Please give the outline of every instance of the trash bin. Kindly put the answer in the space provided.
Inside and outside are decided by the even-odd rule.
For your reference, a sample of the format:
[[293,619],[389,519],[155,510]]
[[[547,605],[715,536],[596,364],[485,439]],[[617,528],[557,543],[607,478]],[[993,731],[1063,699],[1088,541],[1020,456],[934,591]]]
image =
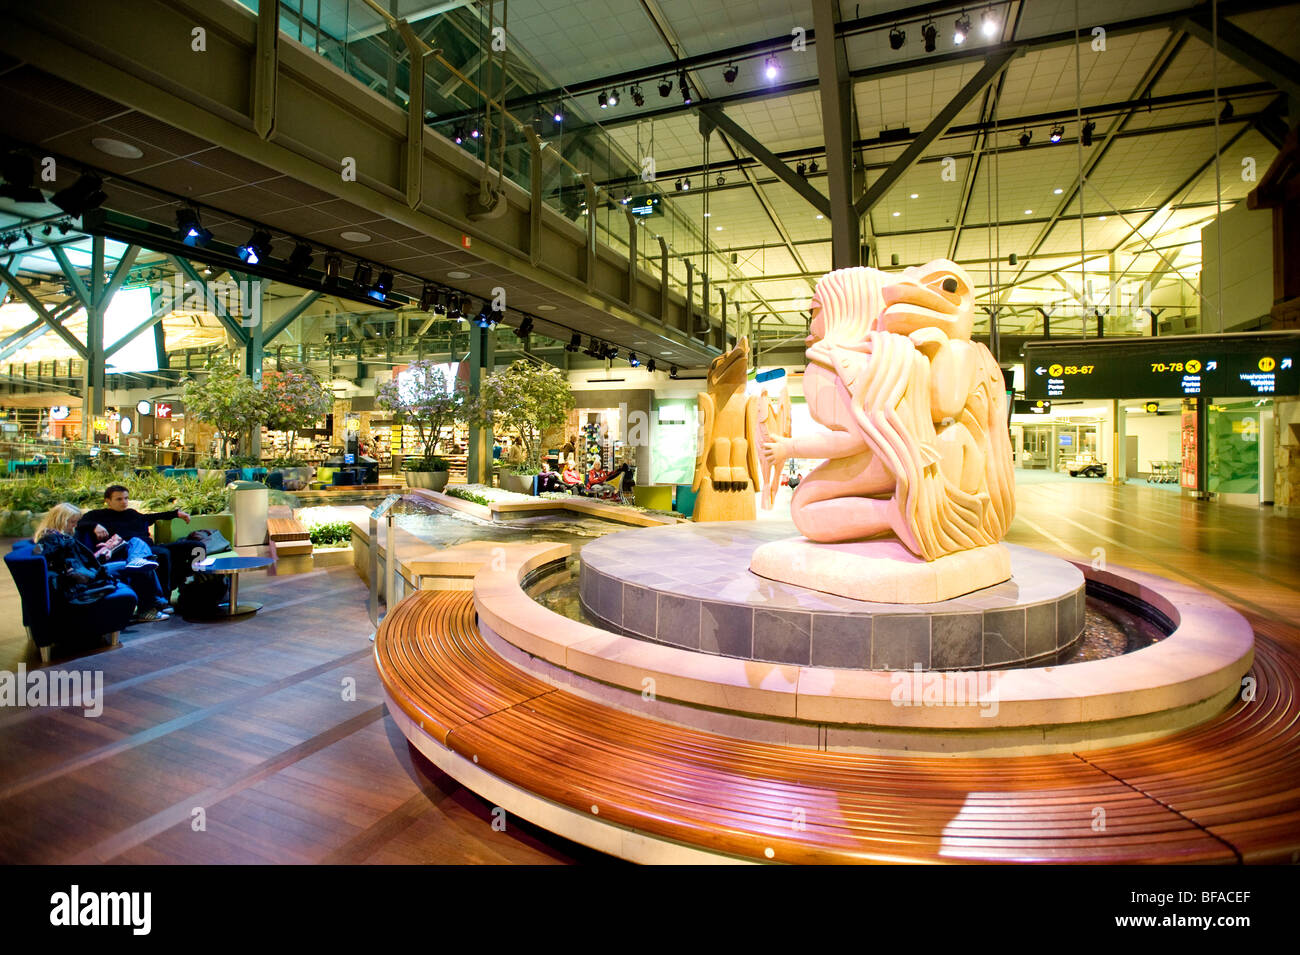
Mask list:
[[234,539],[232,543],[235,547],[263,545],[267,539],[269,491],[265,484],[243,480],[232,482],[229,489],[230,507],[234,520]]

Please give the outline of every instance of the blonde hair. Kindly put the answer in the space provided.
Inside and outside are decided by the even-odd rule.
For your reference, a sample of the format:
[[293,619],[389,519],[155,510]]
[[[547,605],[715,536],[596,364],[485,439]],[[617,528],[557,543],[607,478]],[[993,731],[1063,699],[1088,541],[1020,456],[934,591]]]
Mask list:
[[69,524],[79,520],[82,515],[81,509],[70,503],[65,502],[54,505],[45,515],[36,530],[32,540],[39,542],[42,537],[51,532],[64,532],[64,528]]
[[823,337],[828,344],[847,344],[864,341],[868,332],[876,328],[877,317],[884,306],[882,291],[889,278],[887,274],[873,268],[855,267],[836,270],[826,274],[818,281],[811,301],[818,307],[824,330]]

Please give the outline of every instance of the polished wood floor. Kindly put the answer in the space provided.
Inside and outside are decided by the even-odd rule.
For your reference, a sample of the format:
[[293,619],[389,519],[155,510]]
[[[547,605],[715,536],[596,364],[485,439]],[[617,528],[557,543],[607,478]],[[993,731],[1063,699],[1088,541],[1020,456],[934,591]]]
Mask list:
[[[605,860],[600,856],[508,818],[503,832],[493,828],[493,808],[414,754],[386,714],[372,660],[364,588],[349,566],[291,576],[246,575],[240,596],[266,603],[260,614],[231,623],[189,624],[182,621],[142,625],[123,634],[122,647],[54,665],[66,669],[103,669],[106,697],[103,715],[92,720],[71,709],[0,709],[0,862],[120,862],[545,863]],[[1243,611],[1260,632],[1293,647],[1300,645],[1300,521],[1255,511],[1189,501],[1161,489],[1073,481],[1022,486],[1018,491],[1019,514],[1009,540],[1077,559],[1093,559],[1100,547],[1107,561],[1187,580]],[[23,634],[16,592],[7,574],[0,574],[0,668],[39,660]],[[355,680],[355,700],[343,699],[347,680]],[[205,828],[195,831],[196,810],[201,810]]]

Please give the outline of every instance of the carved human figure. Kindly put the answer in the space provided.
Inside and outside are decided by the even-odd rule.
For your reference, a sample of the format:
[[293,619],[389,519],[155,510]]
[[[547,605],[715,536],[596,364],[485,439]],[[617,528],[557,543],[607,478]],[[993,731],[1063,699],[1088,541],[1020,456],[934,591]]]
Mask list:
[[[792,411],[788,387],[783,376],[779,390],[764,387],[758,399],[757,423],[758,431],[758,442],[760,450],[772,439],[782,437],[789,438],[792,434]],[[773,460],[761,460],[762,496],[762,505],[765,510],[772,510],[776,494],[780,487],[781,469],[779,464]]]
[[708,369],[706,390],[699,395],[699,430],[696,467],[692,487],[697,494],[692,519],[699,521],[751,520],[756,518],[755,496],[760,480],[757,435],[757,399],[745,395],[749,341],[743,336],[732,350],[714,359]]
[[1003,380],[1000,369],[985,345],[971,341],[974,293],[969,276],[951,261],[939,260],[894,276],[869,268],[840,269],[821,278],[813,298],[804,387],[810,415],[829,432],[766,442],[763,458],[779,467],[789,456],[827,459],[800,483],[792,502],[793,521],[806,538],[823,542],[847,542],[892,533],[916,555],[930,561],[949,553],[995,543],[1003,536],[1014,514],[1013,482]]

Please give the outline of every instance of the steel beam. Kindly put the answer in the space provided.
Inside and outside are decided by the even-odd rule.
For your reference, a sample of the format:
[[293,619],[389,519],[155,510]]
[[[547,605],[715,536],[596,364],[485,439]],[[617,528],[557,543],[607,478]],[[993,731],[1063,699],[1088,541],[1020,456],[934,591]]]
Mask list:
[[[814,28],[829,41],[815,44],[830,197],[818,209],[830,218],[832,233],[832,267],[836,269],[861,266],[861,211],[854,204],[854,176],[852,154],[854,104],[852,83],[848,75],[847,56],[843,40],[835,35],[839,12],[838,0],[813,0]],[[821,193],[799,177],[808,189],[821,199]]]
[[859,215],[866,214],[939,137],[945,132],[964,108],[1005,70],[1014,59],[1024,55],[1026,48],[1022,46],[1011,46],[989,56],[980,70],[956,95],[927,126],[924,130],[856,202],[855,208]]
[[279,0],[259,0],[257,22],[252,95],[252,121],[258,136],[268,141],[275,131],[277,86],[279,67]]
[[63,249],[58,246],[51,246],[50,251],[58,263],[63,274],[75,294],[85,308],[90,308],[93,303],[89,292],[79,274],[67,257]]
[[804,177],[800,176],[748,132],[718,108],[710,105],[704,105],[699,108],[701,133],[706,136],[708,127],[715,127],[724,132],[824,215],[830,217],[832,213],[830,200],[813,187]]
[[[1233,24],[1220,14],[1217,27],[1217,49],[1222,53],[1283,91],[1294,101],[1300,102],[1300,62],[1294,60]],[[1179,21],[1179,26],[1208,46],[1214,47],[1216,39],[1211,11],[1204,6]]]
[[5,266],[0,266],[0,279],[9,285],[12,291],[37,313],[38,317],[62,338],[80,358],[85,359],[87,355],[86,347],[67,329],[48,312],[40,301]]
[[283,315],[274,322],[265,332],[263,338],[264,345],[268,345],[284,331],[312,305],[323,294],[318,291],[308,291]]
[[168,256],[181,272],[185,274],[188,280],[197,284],[202,291],[204,304],[218,319],[241,348],[248,343],[248,336],[238,322],[228,314],[225,308],[212,292],[211,288],[198,274],[191,263],[179,256]]

